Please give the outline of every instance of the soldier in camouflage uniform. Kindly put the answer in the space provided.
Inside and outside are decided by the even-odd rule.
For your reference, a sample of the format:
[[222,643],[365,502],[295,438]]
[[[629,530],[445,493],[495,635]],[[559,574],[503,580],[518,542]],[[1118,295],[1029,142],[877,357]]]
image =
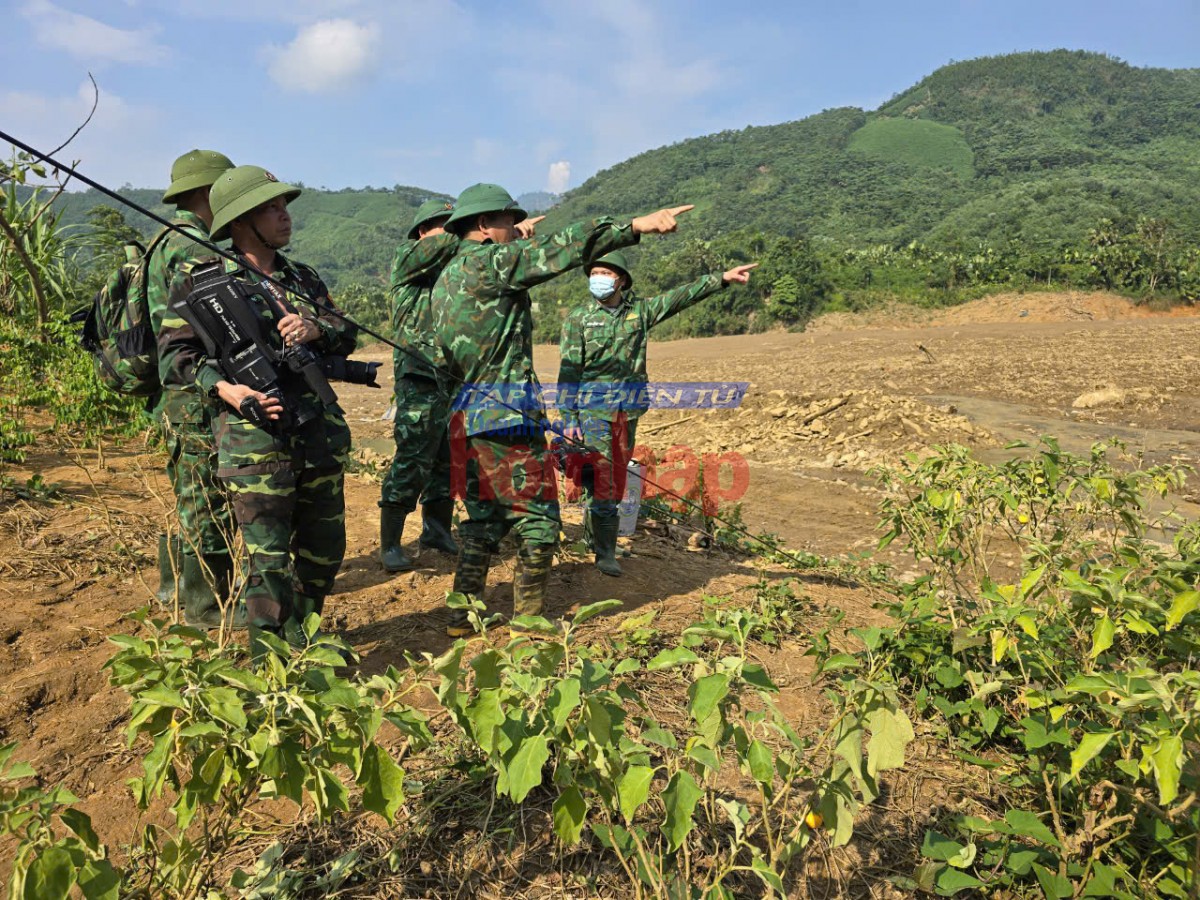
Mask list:
[[[215,477],[216,453],[212,429],[220,405],[191,388],[172,387],[163,390],[154,406],[154,417],[162,423],[169,453],[167,471],[176,499],[180,533],[169,545],[165,535],[160,539],[159,560],[161,585],[158,597],[166,604],[177,589],[187,624],[211,629],[221,624],[221,604],[228,600],[232,578],[232,559],[229,544],[234,526],[225,494]],[[146,293],[151,326],[157,337],[168,314],[169,288],[182,265],[209,252],[200,242],[208,239],[212,217],[209,199],[209,187],[234,164],[229,158],[215,151],[195,149],[176,159],[171,170],[171,183],[163,197],[163,203],[174,202],[177,208],[170,221],[186,231],[187,235],[166,228],[153,242],[147,268]],[[234,624],[244,625],[244,610],[234,616]]]
[[421,499],[423,525],[419,545],[457,556],[458,550],[450,531],[454,501],[450,493],[449,447],[447,437],[449,403],[444,384],[439,386],[432,335],[432,308],[430,301],[433,286],[444,265],[457,253],[458,236],[444,231],[444,225],[454,206],[447,202],[430,199],[418,209],[406,240],[398,246],[391,274],[392,330],[396,343],[406,349],[393,351],[396,403],[394,430],[396,453],[382,485],[380,529],[380,561],[389,573],[411,569],[415,564],[400,546],[405,520]]
[[[445,227],[463,238],[457,255],[444,269],[433,291],[434,325],[448,376],[453,382],[536,398],[532,351],[532,317],[528,289],[582,265],[586,260],[637,242],[642,233],[665,233],[676,229],[675,216],[692,207],[680,207],[621,223],[606,217],[572,225],[558,232],[526,240],[517,240],[517,225],[527,214],[497,185],[478,184],[463,191]],[[501,406],[468,409],[463,417],[452,416],[452,431],[460,428],[466,447],[461,461],[467,519],[459,528],[460,553],[453,590],[477,597],[484,589],[492,551],[510,529],[520,541],[514,585],[514,614],[539,615],[560,529],[557,489],[545,444],[544,415],[539,399],[521,413]],[[466,614],[456,611],[447,630],[451,637],[469,632]]]
[[626,465],[634,448],[637,421],[646,409],[637,400],[608,408],[587,399],[589,394],[639,398],[647,381],[646,356],[650,329],[725,288],[728,283],[746,283],[755,264],[737,266],[719,275],[711,274],[651,299],[637,298],[631,290],[633,281],[625,255],[615,251],[595,259],[587,268],[589,287],[595,302],[586,302],[570,312],[564,322],[560,348],[559,395],[564,398],[563,411],[569,436],[586,444],[589,452],[580,471],[586,502],[585,532],[592,545],[598,570],[610,576],[622,575],[616,556],[619,521],[617,506],[625,491]]
[[[350,433],[339,406],[324,406],[305,380],[282,365],[278,376],[293,424],[286,431],[273,424],[263,428],[242,412],[242,404],[252,398],[260,414],[274,424],[280,420],[284,405],[277,399],[226,380],[208,357],[191,327],[181,318],[163,324],[159,345],[167,385],[192,386],[224,402],[217,429],[218,475],[227,487],[249,556],[246,601],[253,650],[262,653],[257,634],[267,629],[298,645],[305,641],[301,626],[308,613],[320,614],[345,552],[343,472],[350,447]],[[327,288],[314,269],[290,261],[277,251],[289,243],[292,223],[286,206],[301,190],[279,182],[268,172],[256,166],[240,166],[224,174],[212,187],[213,240],[229,237],[243,264],[224,261],[225,271],[240,281],[259,282],[285,309],[294,310],[297,298],[261,278],[265,273],[321,304],[331,306]],[[358,333],[342,319],[315,304],[277,318],[257,294],[247,301],[262,321],[262,335],[278,352],[291,345],[308,344],[321,355],[344,356],[353,350]],[[172,287],[172,302],[190,293],[192,265],[186,265]]]

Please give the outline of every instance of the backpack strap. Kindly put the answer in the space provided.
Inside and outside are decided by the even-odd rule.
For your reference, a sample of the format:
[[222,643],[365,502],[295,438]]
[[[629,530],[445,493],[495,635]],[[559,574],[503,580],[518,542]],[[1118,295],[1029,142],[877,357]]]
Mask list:
[[124,244],[123,249],[126,259],[126,263],[138,263],[146,254],[146,250],[140,242],[135,240],[131,240]]
[[[155,250],[170,234],[176,232],[175,228],[163,227],[155,236],[146,248],[143,257],[148,263],[150,258]],[[188,225],[184,224],[179,226],[180,229],[192,227]]]
[[[148,296],[148,282],[149,266],[153,254],[160,244],[172,233],[178,232],[175,228],[164,227],[158,232],[145,249],[141,256],[141,264],[143,268],[140,284],[138,289],[139,297],[144,301]],[[194,226],[187,224],[180,224],[179,229],[194,229]],[[126,254],[130,253],[130,246],[137,243],[132,241],[130,245],[126,245]]]

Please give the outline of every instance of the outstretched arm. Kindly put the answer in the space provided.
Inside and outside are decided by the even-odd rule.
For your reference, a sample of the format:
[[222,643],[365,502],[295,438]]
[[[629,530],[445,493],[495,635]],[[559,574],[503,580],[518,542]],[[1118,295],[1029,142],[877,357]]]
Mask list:
[[642,234],[665,234],[676,230],[678,216],[692,209],[691,204],[662,210],[633,219],[629,224],[621,225],[606,217],[572,225],[552,234],[514,242],[502,246],[493,258],[498,280],[513,290],[525,290],[543,283],[592,259],[637,242]]
[[460,241],[458,236],[449,232],[416,240],[406,240],[401,242],[397,248],[390,276],[389,291],[393,298],[402,287],[434,278],[457,253]]
[[704,299],[720,291],[729,283],[746,284],[749,278],[749,272],[759,264],[754,263],[733,268],[719,275],[706,275],[696,281],[671,290],[646,302],[647,327],[654,327]]

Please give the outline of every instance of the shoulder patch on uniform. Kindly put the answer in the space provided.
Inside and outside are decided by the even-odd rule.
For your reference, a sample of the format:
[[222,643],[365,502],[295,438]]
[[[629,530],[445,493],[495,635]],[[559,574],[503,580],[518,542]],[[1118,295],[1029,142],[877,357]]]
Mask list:
[[[180,263],[178,272],[188,274],[201,266],[209,265],[216,262],[221,261],[221,258],[213,255],[205,255],[207,256],[194,257],[187,259]],[[230,264],[226,261],[226,268]]]

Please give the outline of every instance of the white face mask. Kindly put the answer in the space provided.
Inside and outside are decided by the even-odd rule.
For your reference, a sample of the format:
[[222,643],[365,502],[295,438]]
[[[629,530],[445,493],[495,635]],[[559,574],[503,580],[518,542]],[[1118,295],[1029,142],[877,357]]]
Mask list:
[[590,293],[598,300],[604,300],[609,298],[616,292],[616,279],[610,276],[602,275],[590,275],[588,281]]

